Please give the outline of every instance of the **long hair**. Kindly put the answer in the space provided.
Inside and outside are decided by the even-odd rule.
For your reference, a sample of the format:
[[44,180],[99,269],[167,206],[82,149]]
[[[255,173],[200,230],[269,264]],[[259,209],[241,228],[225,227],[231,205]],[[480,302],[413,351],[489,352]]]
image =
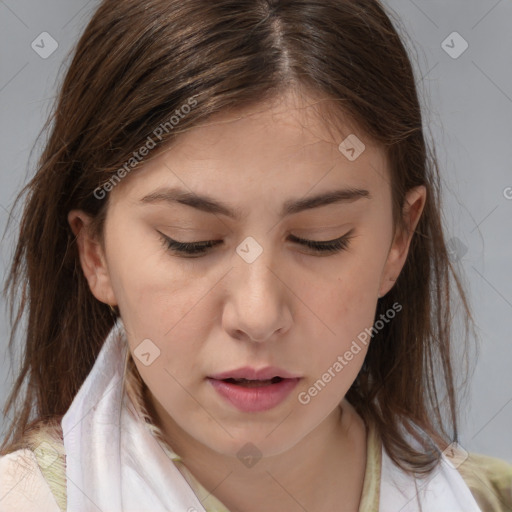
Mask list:
[[[387,453],[404,469],[424,474],[433,468],[440,456],[437,447],[457,439],[457,401],[451,335],[451,289],[454,281],[463,304],[466,328],[472,318],[461,282],[449,258],[441,218],[440,176],[434,150],[428,150],[414,73],[407,50],[392,21],[392,15],[376,0],[103,0],[78,42],[46,127],[50,132],[34,176],[17,197],[23,208],[16,248],[4,291],[10,303],[12,330],[9,346],[12,350],[16,332],[24,318],[27,322],[20,371],[3,411],[13,419],[2,448],[4,453],[23,445],[23,436],[34,423],[62,417],[89,372],[115,319],[107,306],[94,298],[80,268],[76,240],[66,219],[70,209],[83,209],[94,218],[96,233],[101,237],[108,201],[102,185],[113,184],[148,158],[133,157],[139,148],[153,143],[152,155],[217,112],[251,106],[272,98],[293,87],[325,97],[336,108],[325,112],[325,124],[348,118],[385,150],[391,174],[394,226],[401,224],[405,192],[420,184],[427,188],[426,204],[411,243],[408,258],[391,291],[378,301],[376,319],[398,302],[404,309],[373,336],[364,364],[346,397],[360,414],[375,421]],[[412,437],[423,443],[421,449],[414,445]]]

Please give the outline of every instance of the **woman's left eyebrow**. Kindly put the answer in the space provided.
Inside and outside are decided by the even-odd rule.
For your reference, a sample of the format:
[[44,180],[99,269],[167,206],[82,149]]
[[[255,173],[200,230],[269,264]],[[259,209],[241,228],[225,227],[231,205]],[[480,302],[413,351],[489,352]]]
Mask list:
[[[241,209],[233,208],[207,195],[199,194],[177,187],[158,189],[142,198],[141,202],[147,204],[159,202],[177,203],[186,205],[208,213],[224,215],[235,220],[239,220],[243,217]],[[294,199],[290,199],[284,202],[281,213],[281,218],[304,211],[313,209],[333,204],[347,203],[351,203],[363,198],[372,199],[372,196],[368,190],[357,188],[347,188],[324,192],[313,196]]]

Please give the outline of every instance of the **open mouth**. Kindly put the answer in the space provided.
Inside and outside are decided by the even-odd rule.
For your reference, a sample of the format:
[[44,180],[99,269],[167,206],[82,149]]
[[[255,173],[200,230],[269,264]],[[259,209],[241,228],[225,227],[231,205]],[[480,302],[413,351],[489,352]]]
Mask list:
[[239,385],[240,386],[249,388],[254,387],[263,387],[278,383],[284,380],[283,378],[276,376],[271,379],[263,380],[251,380],[240,378],[242,379],[236,379],[232,378],[222,379],[222,381],[231,384]]

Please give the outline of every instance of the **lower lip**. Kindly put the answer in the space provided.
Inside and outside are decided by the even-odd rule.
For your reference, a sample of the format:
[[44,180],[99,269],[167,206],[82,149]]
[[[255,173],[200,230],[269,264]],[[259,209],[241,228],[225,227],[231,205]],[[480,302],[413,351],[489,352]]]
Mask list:
[[288,379],[284,379],[277,383],[259,387],[245,387],[219,380],[208,378],[214,389],[224,398],[241,411],[246,412],[259,412],[271,409],[283,402],[299,382],[300,378]]

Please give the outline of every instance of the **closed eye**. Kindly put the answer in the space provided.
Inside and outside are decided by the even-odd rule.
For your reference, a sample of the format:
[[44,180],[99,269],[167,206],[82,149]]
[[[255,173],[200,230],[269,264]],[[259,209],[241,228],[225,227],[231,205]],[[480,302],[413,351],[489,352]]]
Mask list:
[[[186,255],[185,257],[195,257],[202,256],[215,246],[221,244],[223,240],[215,240],[192,242],[182,242],[172,239],[159,231],[158,232],[161,236],[164,247],[174,253]],[[353,229],[346,234],[336,239],[327,241],[314,241],[300,238],[293,235],[289,237],[292,241],[308,248],[321,255],[328,255],[337,253],[348,248],[350,240],[355,237],[352,237]]]

